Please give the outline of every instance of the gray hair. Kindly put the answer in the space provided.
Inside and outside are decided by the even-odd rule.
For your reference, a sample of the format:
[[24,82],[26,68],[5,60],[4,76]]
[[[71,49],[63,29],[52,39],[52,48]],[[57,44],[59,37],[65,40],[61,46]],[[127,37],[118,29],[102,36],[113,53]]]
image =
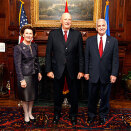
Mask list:
[[107,23],[106,20],[101,18],[102,19],[98,19],[96,22],[96,27],[97,29],[97,25],[99,21],[103,21],[104,20],[106,24],[107,27]]

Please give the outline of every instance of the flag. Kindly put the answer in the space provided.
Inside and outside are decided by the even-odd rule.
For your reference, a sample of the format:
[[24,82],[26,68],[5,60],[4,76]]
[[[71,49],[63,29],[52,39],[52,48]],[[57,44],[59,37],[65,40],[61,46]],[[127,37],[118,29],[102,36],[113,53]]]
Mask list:
[[23,26],[27,24],[28,24],[27,16],[26,16],[24,8],[24,2],[22,0],[18,0],[20,1],[20,5],[19,18],[19,27],[20,25],[19,34],[19,43],[18,41],[19,45],[24,39],[23,36],[20,36],[20,31]]
[[63,13],[69,13],[68,8],[68,1],[66,0],[65,12]]
[[105,12],[105,19],[107,23],[107,29],[106,33],[109,37],[110,36],[110,32],[109,21],[109,1],[108,0],[106,1]]
[[65,81],[63,91],[63,93],[65,96],[68,92],[69,94],[69,91],[66,78],[65,76]]

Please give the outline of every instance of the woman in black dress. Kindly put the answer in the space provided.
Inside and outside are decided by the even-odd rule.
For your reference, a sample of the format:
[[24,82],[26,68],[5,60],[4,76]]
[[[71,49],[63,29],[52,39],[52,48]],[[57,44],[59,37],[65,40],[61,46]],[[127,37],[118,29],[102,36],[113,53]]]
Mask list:
[[15,45],[14,52],[14,61],[16,70],[18,87],[18,95],[20,100],[22,100],[22,104],[24,112],[24,119],[27,124],[28,122],[29,124],[30,120],[34,120],[34,118],[32,114],[32,110],[33,104],[37,94],[36,92],[38,84],[38,80],[40,81],[42,78],[42,76],[40,72],[40,68],[37,53],[37,46],[35,43],[31,42],[33,38],[34,34],[35,36],[35,31],[31,25],[26,25],[22,27],[21,32],[21,37],[22,35],[24,39],[23,42],[16,46]]

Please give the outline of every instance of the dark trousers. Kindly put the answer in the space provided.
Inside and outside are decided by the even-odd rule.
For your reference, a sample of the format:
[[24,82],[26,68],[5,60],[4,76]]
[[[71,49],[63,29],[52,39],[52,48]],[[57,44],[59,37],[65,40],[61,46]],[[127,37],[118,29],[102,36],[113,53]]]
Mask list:
[[69,117],[76,116],[78,112],[78,97],[77,92],[78,88],[77,79],[71,79],[68,73],[67,69],[65,69],[63,74],[61,78],[59,79],[54,79],[54,115],[60,115],[63,101],[64,99],[63,91],[65,80],[65,76],[66,78],[69,91],[69,99],[71,106],[69,115],[71,116]]
[[112,84],[111,83],[103,84],[102,84],[99,79],[98,83],[90,83],[89,81],[88,92],[88,117],[92,118],[96,116],[97,112],[97,106],[99,99],[100,101],[99,114],[100,118],[102,118],[106,117],[109,112],[109,100],[111,88]]

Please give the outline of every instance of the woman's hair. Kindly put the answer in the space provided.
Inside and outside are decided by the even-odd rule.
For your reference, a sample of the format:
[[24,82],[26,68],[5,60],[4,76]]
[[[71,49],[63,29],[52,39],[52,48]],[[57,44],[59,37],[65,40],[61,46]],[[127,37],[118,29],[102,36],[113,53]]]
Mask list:
[[35,30],[32,26],[31,24],[26,24],[28,25],[25,25],[21,28],[20,35],[23,36],[25,29],[31,29],[33,32],[33,36],[35,36]]

